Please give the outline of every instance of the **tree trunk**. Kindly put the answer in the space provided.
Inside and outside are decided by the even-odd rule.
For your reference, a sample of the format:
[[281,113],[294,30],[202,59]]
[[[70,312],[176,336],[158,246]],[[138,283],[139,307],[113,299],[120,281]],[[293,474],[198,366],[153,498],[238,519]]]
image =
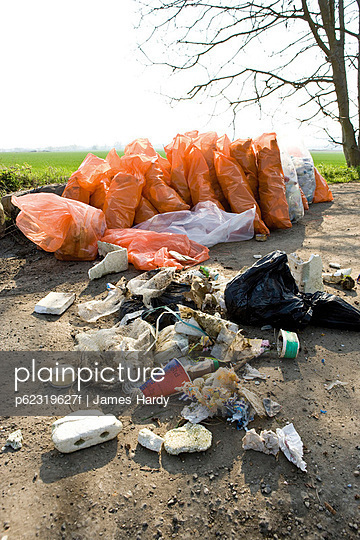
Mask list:
[[349,96],[345,60],[345,43],[344,8],[344,0],[339,0],[337,7],[339,24],[340,25],[338,39],[335,30],[335,4],[334,0],[318,0],[325,31],[328,38],[328,60],[332,65],[334,87],[336,92],[339,115],[339,120],[342,130],[342,139],[343,149],[347,165],[353,167],[360,166],[360,148],[356,136],[355,130],[350,118]]

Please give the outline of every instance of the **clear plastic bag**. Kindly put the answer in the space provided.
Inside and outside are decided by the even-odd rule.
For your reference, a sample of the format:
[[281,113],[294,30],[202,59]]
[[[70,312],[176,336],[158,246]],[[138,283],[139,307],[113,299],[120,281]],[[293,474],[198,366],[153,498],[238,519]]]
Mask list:
[[188,238],[205,246],[210,247],[222,242],[232,242],[252,239],[254,231],[255,206],[240,214],[229,213],[219,209],[214,203],[208,201],[199,203],[190,211],[173,212],[164,214],[158,214],[149,220],[138,225],[133,228],[143,230],[154,231],[159,233],[168,232],[176,234],[185,234]]
[[286,197],[288,203],[290,220],[292,221],[296,221],[300,219],[304,216],[304,208],[303,204],[296,171],[295,167],[291,158],[288,153],[283,150],[281,152],[281,161],[285,177]]
[[[296,136],[289,136],[286,142],[284,140],[284,148],[290,156],[295,167],[299,184],[309,204],[313,203],[314,194],[316,186],[314,163],[311,154],[302,141]],[[291,143],[288,142],[290,139]]]

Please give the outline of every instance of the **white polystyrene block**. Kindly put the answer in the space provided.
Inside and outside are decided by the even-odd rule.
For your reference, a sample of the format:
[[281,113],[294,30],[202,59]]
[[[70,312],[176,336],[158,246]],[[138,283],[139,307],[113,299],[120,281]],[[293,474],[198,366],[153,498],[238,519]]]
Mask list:
[[308,261],[304,262],[299,256],[294,253],[288,255],[288,263],[292,274],[298,286],[300,292],[309,293],[313,293],[317,291],[324,291],[324,287],[323,283],[322,274],[323,267],[320,255],[312,254]]
[[[97,279],[105,275],[112,273],[116,273],[124,271],[128,269],[128,258],[127,249],[117,246],[111,244],[107,244],[108,248],[107,254],[103,260],[88,270],[88,275],[90,280]],[[107,243],[101,242],[101,249],[99,248],[99,253],[106,253],[106,248],[103,247]]]
[[170,430],[165,434],[164,447],[167,453],[173,455],[177,455],[184,452],[190,452],[188,453],[203,451],[207,450],[211,446],[212,440],[212,433],[202,425],[189,423],[188,423],[181,427]]
[[138,440],[139,444],[152,451],[160,452],[164,439],[153,432],[149,428],[144,428],[139,431]]
[[35,305],[34,312],[41,314],[61,315],[63,313],[71,306],[74,301],[76,297],[74,293],[51,292],[42,299]]
[[[92,410],[90,415],[85,411],[79,411],[75,415],[71,414],[53,423],[52,428],[52,439],[56,449],[63,453],[69,453],[108,441],[116,437],[123,427],[121,421],[117,419],[114,415],[105,415],[98,410],[96,416]],[[80,412],[86,413],[86,416],[79,416]]]

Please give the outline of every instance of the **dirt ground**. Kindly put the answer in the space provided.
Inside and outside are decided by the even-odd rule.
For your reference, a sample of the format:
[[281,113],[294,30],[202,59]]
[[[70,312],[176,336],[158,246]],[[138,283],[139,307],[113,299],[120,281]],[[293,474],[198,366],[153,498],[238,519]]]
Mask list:
[[[1,496],[1,539],[114,539],[190,538],[223,539],[295,538],[318,539],[359,538],[360,484],[359,393],[360,333],[310,327],[298,333],[302,347],[297,360],[280,360],[276,354],[263,355],[250,363],[268,376],[266,381],[247,383],[249,388],[282,404],[282,410],[276,419],[256,419],[249,427],[272,430],[292,421],[304,443],[308,474],[301,472],[281,454],[279,458],[241,449],[243,432],[220,418],[205,424],[213,434],[213,445],[206,453],[171,456],[163,452],[160,456],[137,445],[138,428],[150,425],[158,435],[177,424],[182,405],[175,396],[167,408],[150,406],[138,407],[119,415],[124,427],[116,440],[68,455],[55,451],[51,438],[52,417],[0,417],[0,447],[9,433],[20,428],[25,439],[22,450],[0,453]],[[114,317],[90,326],[79,319],[75,303],[62,317],[52,317],[33,314],[34,304],[51,290],[73,292],[82,300],[105,297],[106,277],[90,284],[86,273],[92,263],[58,262],[53,255],[39,251],[17,231],[0,240],[0,307],[1,311],[0,342],[2,350],[39,350],[68,351],[74,348],[74,336],[82,328],[112,326]],[[332,260],[352,269],[353,278],[360,273],[360,239],[359,232],[360,184],[334,185],[334,203],[312,205],[305,218],[290,230],[274,232],[266,243],[248,242],[219,245],[211,249],[209,265],[232,277],[242,266],[254,264],[253,254],[264,255],[276,249],[297,253],[306,260],[312,253],[320,253],[325,270]],[[352,291],[346,292],[328,285],[325,291],[337,294],[353,305],[359,306],[359,285]],[[245,326],[246,336],[274,340],[273,332]],[[348,385],[326,391],[323,385],[337,378]],[[138,272],[130,270],[125,277],[133,277]],[[121,274],[110,277],[114,283]],[[151,420],[159,417],[160,423]]]

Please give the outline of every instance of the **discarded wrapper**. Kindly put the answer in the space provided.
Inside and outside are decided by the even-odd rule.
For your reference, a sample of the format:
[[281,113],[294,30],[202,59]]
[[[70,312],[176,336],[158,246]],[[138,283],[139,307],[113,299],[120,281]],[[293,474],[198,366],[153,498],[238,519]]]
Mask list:
[[298,337],[296,333],[280,329],[277,340],[277,348],[278,354],[280,358],[289,358],[294,359],[297,357],[300,346]]

